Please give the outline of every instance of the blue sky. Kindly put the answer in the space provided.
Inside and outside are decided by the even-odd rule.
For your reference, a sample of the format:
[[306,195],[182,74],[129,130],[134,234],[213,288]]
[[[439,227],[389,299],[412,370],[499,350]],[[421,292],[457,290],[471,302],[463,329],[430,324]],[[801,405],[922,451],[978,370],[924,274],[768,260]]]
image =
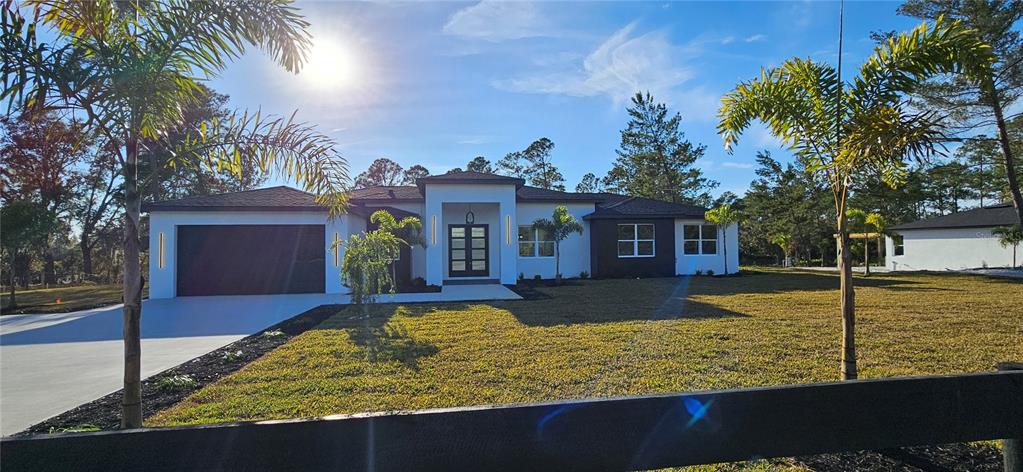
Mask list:
[[[587,171],[602,176],[612,166],[629,97],[637,91],[648,91],[682,115],[687,138],[707,146],[706,156],[697,163],[710,178],[722,182],[715,195],[727,190],[742,194],[754,178],[753,157],[757,149],[769,149],[779,156],[787,155],[761,126],[750,130],[732,156],[726,155],[713,124],[720,96],[742,80],[756,76],[760,70],[797,55],[834,63],[837,59],[838,2],[799,2],[563,3],[355,3],[299,2],[300,8],[310,22],[316,45],[310,69],[297,77],[279,68],[257,51],[250,52],[209,85],[231,96],[233,106],[284,115],[298,110],[298,116],[336,139],[355,174],[377,157],[389,157],[406,167],[420,163],[436,174],[461,165],[480,154],[494,161],[544,135],[556,143],[553,157],[571,189]],[[919,21],[896,15],[897,2],[846,2],[845,55],[848,78],[873,48],[870,31],[911,29]]]

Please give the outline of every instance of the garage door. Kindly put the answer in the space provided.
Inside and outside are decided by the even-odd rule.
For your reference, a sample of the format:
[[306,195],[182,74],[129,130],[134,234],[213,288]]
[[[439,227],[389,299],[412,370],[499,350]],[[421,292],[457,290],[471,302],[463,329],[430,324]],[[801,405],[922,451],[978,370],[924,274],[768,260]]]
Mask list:
[[197,225],[193,226],[177,226],[177,296],[306,293],[321,293],[325,291],[325,242],[323,225]]

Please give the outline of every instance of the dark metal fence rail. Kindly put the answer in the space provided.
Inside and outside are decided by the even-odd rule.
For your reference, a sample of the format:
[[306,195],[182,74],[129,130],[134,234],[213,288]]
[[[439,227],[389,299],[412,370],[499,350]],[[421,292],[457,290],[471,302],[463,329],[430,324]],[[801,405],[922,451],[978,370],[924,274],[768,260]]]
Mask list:
[[5,471],[26,470],[345,470],[368,471],[443,470],[630,470],[809,454],[993,439],[1023,437],[1023,371],[950,376],[872,380],[511,406],[461,408],[405,413],[342,416],[318,419],[43,436],[0,441],[0,463]]

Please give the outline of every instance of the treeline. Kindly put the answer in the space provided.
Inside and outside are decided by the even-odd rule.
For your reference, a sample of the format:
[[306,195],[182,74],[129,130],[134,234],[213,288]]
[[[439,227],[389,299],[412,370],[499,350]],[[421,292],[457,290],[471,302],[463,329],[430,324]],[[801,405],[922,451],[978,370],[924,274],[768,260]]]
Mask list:
[[[0,158],[2,162],[2,230],[0,242],[4,264],[0,265],[0,277],[4,286],[26,288],[32,284],[53,285],[78,282],[119,283],[121,276],[124,194],[120,165],[108,139],[87,133],[80,121],[64,118],[52,112],[38,115],[23,114],[0,118]],[[240,179],[226,169],[220,172],[199,166],[169,166],[172,148],[185,137],[186,132],[204,122],[227,117],[227,97],[204,87],[183,111],[184,121],[169,130],[161,140],[149,139],[140,144],[148,151],[139,166],[139,181],[147,191],[142,194],[145,202],[256,188],[265,181],[265,173],[257,172],[251,160],[243,160]],[[141,244],[145,247],[148,242],[143,231]]]
[[[718,186],[718,182],[706,178],[696,163],[704,155],[706,146],[689,142],[681,128],[682,116],[678,113],[671,113],[665,104],[656,102],[650,94],[636,93],[627,111],[629,119],[625,129],[620,132],[621,138],[611,170],[603,178],[587,172],[573,190],[577,192],[601,193],[605,192],[704,205],[712,204],[711,191]],[[509,152],[495,163],[484,156],[476,156],[463,167],[450,168],[446,173],[468,171],[500,174],[522,178],[529,185],[547,189],[566,191],[566,180],[553,160],[554,141],[542,136],[521,150]],[[428,170],[418,165],[405,169],[391,159],[379,158],[355,179],[355,188],[378,186],[413,185],[416,178],[429,175]]]

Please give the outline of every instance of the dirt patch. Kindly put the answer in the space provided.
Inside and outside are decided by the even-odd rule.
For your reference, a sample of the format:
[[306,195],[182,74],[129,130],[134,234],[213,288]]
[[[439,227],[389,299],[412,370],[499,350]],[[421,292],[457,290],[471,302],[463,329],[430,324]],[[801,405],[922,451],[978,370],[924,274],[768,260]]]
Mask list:
[[[300,334],[316,326],[345,307],[345,305],[323,305],[300,314],[257,333],[150,377],[142,382],[143,416],[146,418],[181,401],[193,392],[234,372]],[[111,430],[120,428],[122,390],[118,391],[72,409],[30,427],[14,436],[22,436],[84,430]]]

